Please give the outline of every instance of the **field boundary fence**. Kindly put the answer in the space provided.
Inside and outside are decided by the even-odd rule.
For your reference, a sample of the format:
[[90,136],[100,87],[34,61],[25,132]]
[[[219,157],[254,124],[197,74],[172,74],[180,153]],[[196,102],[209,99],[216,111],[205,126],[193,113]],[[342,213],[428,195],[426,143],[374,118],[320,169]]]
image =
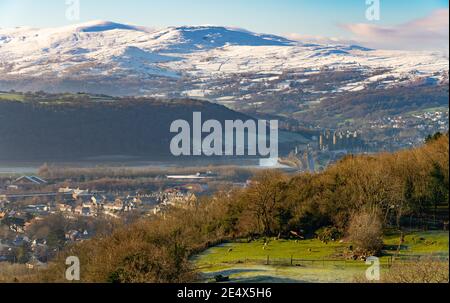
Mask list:
[[[264,259],[247,259],[238,261],[237,263],[262,265],[302,267],[322,267],[333,266],[346,268],[348,266],[366,266],[365,261],[363,260],[332,259],[327,258],[305,259],[292,257],[284,258],[276,258],[268,256]],[[439,255],[433,255],[425,257],[424,256],[406,255],[402,255],[400,256],[390,256],[386,258],[380,258],[380,266],[390,268],[395,263],[401,262],[402,263],[408,263],[417,262],[421,260],[430,260],[440,262],[449,262],[449,256]]]

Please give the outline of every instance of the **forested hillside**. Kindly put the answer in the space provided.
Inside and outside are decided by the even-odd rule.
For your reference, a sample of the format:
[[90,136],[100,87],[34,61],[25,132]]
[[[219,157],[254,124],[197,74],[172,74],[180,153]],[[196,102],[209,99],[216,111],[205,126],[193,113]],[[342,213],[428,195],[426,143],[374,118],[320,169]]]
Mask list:
[[32,161],[78,160],[93,157],[98,158],[112,156],[140,157],[154,160],[170,157],[170,141],[174,135],[170,133],[170,126],[173,121],[181,119],[191,122],[193,112],[201,112],[203,120],[214,119],[219,121],[241,119],[246,120],[250,118],[219,105],[190,99],[174,100],[164,100],[149,98],[115,98],[104,96],[72,95],[48,95],[43,93],[26,96],[19,94],[0,100],[0,160],[9,161],[19,160]]

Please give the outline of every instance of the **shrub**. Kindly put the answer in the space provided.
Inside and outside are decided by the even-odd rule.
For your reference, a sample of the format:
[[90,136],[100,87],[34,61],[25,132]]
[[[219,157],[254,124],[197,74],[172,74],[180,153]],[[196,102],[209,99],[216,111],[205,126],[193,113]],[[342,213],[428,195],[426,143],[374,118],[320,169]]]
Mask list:
[[378,211],[374,210],[363,210],[351,216],[348,232],[350,242],[356,247],[354,251],[357,255],[364,256],[379,255],[383,246],[382,238],[383,234],[382,222]]
[[335,241],[338,239],[342,238],[342,234],[336,227],[330,226],[328,227],[324,227],[316,231],[315,234],[318,239],[323,242],[328,242]]
[[433,260],[429,258],[425,258],[418,261],[419,262],[398,263],[394,263],[390,270],[385,275],[382,280],[384,283],[449,283],[449,263],[447,262]]

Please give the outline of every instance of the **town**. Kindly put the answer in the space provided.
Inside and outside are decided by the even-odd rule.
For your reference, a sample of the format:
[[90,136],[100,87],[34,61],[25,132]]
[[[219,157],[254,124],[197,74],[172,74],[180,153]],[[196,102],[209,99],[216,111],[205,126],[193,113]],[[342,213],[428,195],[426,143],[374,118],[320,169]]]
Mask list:
[[[27,175],[14,178],[0,178],[0,263],[5,262],[25,264],[28,269],[46,267],[48,262],[58,254],[62,249],[68,245],[87,240],[99,234],[109,234],[114,228],[116,224],[131,223],[137,219],[147,216],[162,216],[170,209],[176,207],[187,207],[193,205],[200,197],[208,192],[208,183],[221,179],[212,171],[189,174],[168,175],[161,177],[155,178],[161,187],[147,190],[137,190],[131,186],[125,190],[96,190],[69,186],[59,187],[58,182],[46,180],[40,177],[32,175]],[[244,187],[245,183],[234,185]]]

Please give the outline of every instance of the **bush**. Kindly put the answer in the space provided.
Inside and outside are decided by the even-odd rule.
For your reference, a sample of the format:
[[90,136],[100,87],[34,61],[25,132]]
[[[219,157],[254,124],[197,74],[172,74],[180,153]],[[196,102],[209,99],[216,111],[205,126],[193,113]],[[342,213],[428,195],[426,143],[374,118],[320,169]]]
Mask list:
[[165,251],[164,249],[157,249],[153,248],[151,252],[143,251],[126,256],[118,268],[111,273],[108,278],[108,282],[113,283],[181,283],[191,281],[195,279],[195,276],[186,258],[184,257],[185,253],[182,251],[179,252],[183,255],[175,255],[174,252]]
[[449,263],[425,258],[417,262],[399,263],[394,263],[390,270],[386,274],[382,280],[382,282],[389,283],[449,283]]
[[12,264],[8,262],[0,262],[0,283],[9,283],[22,282],[20,281],[25,280],[30,277],[29,276],[33,274],[34,273],[23,264]]
[[379,255],[383,246],[383,232],[382,223],[379,212],[375,210],[363,210],[351,216],[348,232],[350,242],[355,246],[354,253],[359,256],[374,256]]
[[328,242],[335,241],[338,239],[342,238],[342,233],[335,227],[332,226],[328,227],[324,227],[316,231],[315,234],[318,239],[323,242]]

